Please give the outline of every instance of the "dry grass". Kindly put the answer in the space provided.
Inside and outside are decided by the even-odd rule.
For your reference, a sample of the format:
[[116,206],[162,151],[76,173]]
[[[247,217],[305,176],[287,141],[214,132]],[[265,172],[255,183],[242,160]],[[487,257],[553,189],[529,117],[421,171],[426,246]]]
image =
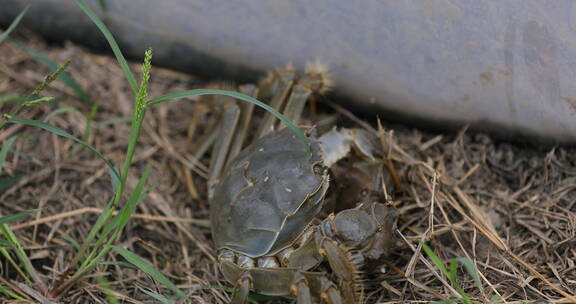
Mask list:
[[[387,271],[367,274],[367,303],[424,303],[458,297],[456,290],[423,253],[418,241],[424,239],[443,261],[466,256],[477,266],[484,287],[479,289],[465,271],[459,271],[459,281],[473,301],[485,303],[495,295],[501,295],[501,303],[522,303],[526,301],[557,303],[575,303],[576,275],[576,162],[573,149],[551,147],[535,149],[494,141],[482,134],[434,134],[386,125],[387,135],[382,137],[389,161],[398,173],[388,186],[400,215],[396,247],[383,267]],[[190,293],[189,303],[225,303],[230,299],[225,290],[229,287],[218,273],[207,220],[209,207],[205,198],[205,167],[189,156],[204,139],[188,137],[191,119],[198,121],[198,132],[206,131],[214,120],[205,105],[193,102],[165,103],[152,108],[145,121],[134,164],[138,169],[149,163],[155,166],[150,180],[159,185],[139,207],[137,215],[129,224],[119,244],[146,258],[180,287]],[[24,136],[13,145],[4,175],[26,174],[17,184],[0,194],[0,212],[4,215],[30,209],[41,209],[28,222],[22,221],[12,226],[25,245],[35,265],[49,282],[66,269],[75,251],[65,237],[81,241],[112,194],[105,165],[88,151],[79,149],[71,142],[42,131],[12,124],[0,133],[0,143],[16,132]],[[25,43],[58,62],[71,59],[70,74],[101,104],[88,141],[113,161],[119,164],[129,136],[129,123],[112,121],[117,118],[130,116],[132,104],[130,89],[114,59],[88,53],[76,46],[52,47],[26,33]],[[141,286],[167,293],[142,273],[119,265],[100,265],[95,272],[66,294],[62,303],[107,303],[104,287],[94,277],[105,277],[115,298],[127,303],[150,302],[150,298],[137,289]],[[0,94],[27,93],[49,72],[29,55],[11,44],[2,44],[0,48]],[[155,67],[150,85],[150,97],[204,85],[199,79]],[[20,115],[38,120],[57,107],[74,107],[83,112],[89,111],[66,86],[56,81],[46,94],[57,97],[57,103],[32,108]],[[80,113],[70,112],[51,118],[50,123],[80,137],[86,125]],[[374,121],[361,121],[340,107],[333,107],[326,115],[346,124],[366,128],[378,135]],[[11,286],[32,298],[26,288],[12,280],[17,277],[5,261],[0,261],[0,283]],[[135,187],[139,174],[128,179],[129,187]],[[106,259],[111,262],[118,257],[111,255]],[[0,111],[9,112],[5,104]]]

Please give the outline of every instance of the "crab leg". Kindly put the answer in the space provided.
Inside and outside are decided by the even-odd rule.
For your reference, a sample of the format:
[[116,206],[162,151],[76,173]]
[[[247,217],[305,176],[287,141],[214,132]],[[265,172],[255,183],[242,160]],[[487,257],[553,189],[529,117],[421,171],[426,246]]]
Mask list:
[[[340,293],[338,290],[337,286],[331,281],[325,277],[322,277],[321,280],[322,289],[321,298],[323,302],[330,304],[342,304],[344,303]],[[360,303],[358,302],[346,302],[349,303]]]
[[209,134],[202,142],[202,143],[194,153],[194,158],[199,160],[200,159],[201,159],[208,150],[211,146],[212,147],[218,136],[218,128],[217,128],[213,130],[209,133]]
[[[241,110],[241,114],[238,129],[234,137],[234,140],[231,146],[229,154],[227,158],[226,165],[227,168],[230,163],[238,154],[243,147],[245,139],[247,136],[251,120],[254,107],[254,104],[250,103],[242,102],[240,104]],[[244,85],[239,88],[240,92],[252,97],[256,97],[258,93],[258,88],[253,85]]]
[[[305,106],[310,96],[314,93],[319,93],[324,89],[326,85],[324,82],[328,81],[324,71],[318,71],[308,67],[305,75],[299,79],[297,83],[293,88],[284,110],[284,115],[289,119],[295,123],[298,124],[303,112]],[[282,124],[279,127],[280,130],[283,126]]]
[[311,304],[312,300],[309,286],[307,281],[305,277],[298,271],[294,276],[294,282],[291,288],[292,293],[296,296],[298,304]]
[[[292,91],[286,105],[283,115],[296,124],[298,124],[304,108],[305,104],[311,93],[309,89],[301,85],[297,85],[292,88]],[[285,126],[281,123],[277,129],[281,129]]]
[[244,304],[249,294],[249,292],[252,286],[252,278],[249,272],[250,271],[244,271],[240,277],[237,283],[237,287],[235,291],[235,293],[232,299],[231,303],[238,304]]
[[[298,124],[309,98],[314,94],[323,92],[330,86],[331,81],[326,68],[320,64],[316,63],[309,63],[307,65],[305,74],[301,77],[293,87],[289,98],[286,104],[283,114],[289,119]],[[284,127],[281,123],[278,128],[279,129]]]
[[228,103],[224,105],[224,112],[222,118],[222,122],[220,126],[219,135],[215,144],[210,165],[208,179],[208,195],[211,199],[213,192],[213,187],[218,181],[224,167],[230,144],[240,115],[238,106],[234,103]]
[[283,296],[294,295],[297,299],[297,304],[311,304],[313,298],[320,299],[329,304],[354,303],[358,302],[344,302],[337,285],[332,282],[327,278],[325,273],[304,271],[298,268],[272,267],[274,268],[260,267],[254,267],[254,265],[246,265],[243,267],[235,263],[233,256],[224,254],[219,257],[221,270],[226,278],[231,282],[235,282],[237,292],[233,298],[233,303],[241,303],[243,290],[248,287],[259,293],[268,295]]
[[[270,92],[268,92],[272,97],[270,102],[270,106],[280,111],[293,85],[295,75],[292,68],[289,67],[285,70],[274,74],[272,82],[270,86]],[[256,133],[256,138],[260,138],[274,130],[274,126],[276,119],[271,113],[266,113],[263,118],[261,123]],[[258,96],[261,98],[266,96]]]
[[[254,107],[252,103],[242,103],[238,106],[230,97],[220,96],[214,98],[215,103],[223,104],[224,112],[222,115],[221,125],[212,130],[195,153],[195,158],[200,159],[212,145],[214,151],[210,165],[208,180],[209,187],[210,188],[216,183],[223,170],[234,157],[238,154],[242,147],[247,134]],[[256,96],[258,89],[253,85],[245,85],[239,88],[242,93],[252,96]],[[240,119],[240,125],[237,129],[237,127]],[[209,196],[211,196],[211,190],[209,190]]]

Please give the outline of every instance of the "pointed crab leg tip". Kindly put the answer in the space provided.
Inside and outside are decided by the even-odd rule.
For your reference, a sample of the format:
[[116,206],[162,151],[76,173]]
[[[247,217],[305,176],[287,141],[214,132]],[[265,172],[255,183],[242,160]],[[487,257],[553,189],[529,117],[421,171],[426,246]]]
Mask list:
[[252,288],[252,278],[249,272],[244,272],[240,277],[238,280],[234,295],[232,299],[231,303],[236,304],[246,304],[250,289]]

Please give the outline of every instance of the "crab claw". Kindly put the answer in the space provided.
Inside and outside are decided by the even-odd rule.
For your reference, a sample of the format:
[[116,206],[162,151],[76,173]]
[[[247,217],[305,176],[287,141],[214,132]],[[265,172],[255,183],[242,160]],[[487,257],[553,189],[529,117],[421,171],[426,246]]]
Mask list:
[[326,133],[319,138],[320,145],[323,153],[323,161],[325,166],[330,167],[341,159],[347,156],[353,147],[358,152],[365,157],[372,160],[375,159],[373,152],[375,149],[375,137],[367,131],[360,129],[347,129],[345,128],[338,130],[334,128],[330,131]]
[[373,203],[363,204],[362,209],[370,213],[372,217],[378,224],[378,230],[373,238],[375,243],[371,247],[365,254],[369,259],[376,260],[382,257],[385,257],[389,255],[394,243],[394,232],[396,228],[398,217],[398,212],[393,208],[377,203],[371,202]]

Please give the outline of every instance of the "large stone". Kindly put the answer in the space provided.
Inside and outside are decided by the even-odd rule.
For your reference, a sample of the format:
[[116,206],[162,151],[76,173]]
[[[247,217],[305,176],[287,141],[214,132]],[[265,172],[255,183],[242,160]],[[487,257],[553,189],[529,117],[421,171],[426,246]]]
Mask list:
[[[101,10],[97,1],[88,1],[105,20],[127,54],[139,57],[149,45],[155,49],[155,63],[196,74],[213,77],[230,77],[240,80],[254,80],[259,72],[290,62],[301,69],[308,60],[317,58],[330,65],[338,91],[359,108],[376,110],[384,116],[403,119],[413,124],[430,123],[434,126],[457,127],[467,124],[477,128],[495,130],[510,136],[524,135],[567,143],[576,143],[576,2],[571,0],[539,1],[510,0],[506,1],[444,0],[411,1],[275,0],[266,1],[254,0],[235,1],[179,0],[148,1],[104,0],[106,11]],[[106,43],[91,22],[71,0],[0,0],[0,22],[7,25],[27,3],[33,4],[22,24],[52,39],[68,39],[104,49]]]

